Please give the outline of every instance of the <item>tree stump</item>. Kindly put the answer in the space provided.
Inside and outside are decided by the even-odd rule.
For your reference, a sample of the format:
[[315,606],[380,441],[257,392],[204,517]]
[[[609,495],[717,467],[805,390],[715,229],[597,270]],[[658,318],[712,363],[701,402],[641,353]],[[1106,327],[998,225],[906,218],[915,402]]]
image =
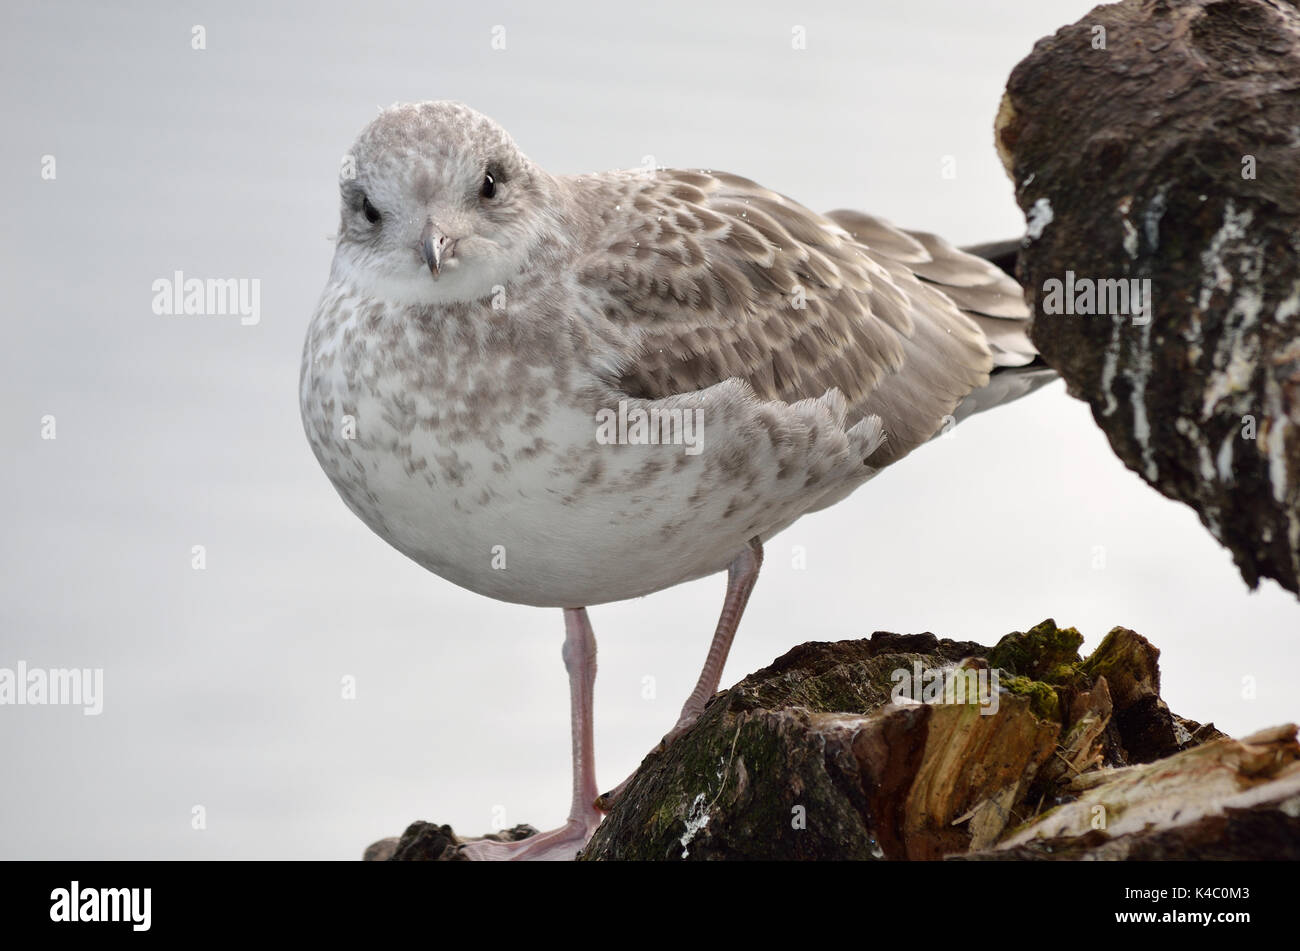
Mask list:
[[[1115,628],[1088,659],[1079,658],[1079,632],[1047,620],[1027,631],[1008,635],[992,648],[923,635],[874,634],[870,639],[803,644],[714,698],[693,728],[647,757],[581,856],[583,860],[855,859],[866,860],[1149,858],[1300,858],[1300,750],[1291,724],[1238,741],[1171,712],[1161,699],[1157,649],[1131,629]],[[399,839],[382,840],[366,851],[371,860],[456,860],[460,841],[450,827],[417,822]],[[522,838],[535,831],[522,825],[497,837]]]

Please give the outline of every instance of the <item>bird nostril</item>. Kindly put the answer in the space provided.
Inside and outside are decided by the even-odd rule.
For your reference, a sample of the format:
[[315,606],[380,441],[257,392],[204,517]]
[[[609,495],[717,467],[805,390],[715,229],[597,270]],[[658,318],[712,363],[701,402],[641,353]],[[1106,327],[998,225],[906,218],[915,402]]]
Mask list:
[[420,242],[420,251],[424,261],[436,281],[441,272],[444,262],[453,256],[457,240],[449,237],[436,227],[431,219],[425,223]]

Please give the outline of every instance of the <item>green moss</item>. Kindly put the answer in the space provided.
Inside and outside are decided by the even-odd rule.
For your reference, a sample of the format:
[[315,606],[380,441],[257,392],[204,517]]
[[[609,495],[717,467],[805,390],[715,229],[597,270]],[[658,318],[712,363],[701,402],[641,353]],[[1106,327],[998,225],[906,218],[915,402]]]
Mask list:
[[1068,686],[1082,688],[1087,686],[1088,679],[1082,672],[1079,666],[1072,664],[1060,664],[1045,673],[1041,678],[1045,682],[1060,687]]
[[839,664],[819,674],[807,677],[793,684],[780,680],[765,684],[733,700],[734,710],[777,709],[799,706],[818,712],[867,713],[888,702],[892,688],[891,671],[897,664],[873,658],[869,660]]
[[1061,722],[1060,702],[1055,688],[1048,683],[1019,676],[1008,676],[1001,678],[1001,685],[1013,694],[1025,697],[1029,701],[1032,712],[1041,719]]
[[1074,683],[1078,677],[1078,666],[1081,662],[1078,652],[1084,637],[1074,628],[1058,628],[1052,619],[1047,619],[1026,632],[1015,632],[1002,638],[989,654],[988,660],[991,665],[1020,676],[1056,684]]

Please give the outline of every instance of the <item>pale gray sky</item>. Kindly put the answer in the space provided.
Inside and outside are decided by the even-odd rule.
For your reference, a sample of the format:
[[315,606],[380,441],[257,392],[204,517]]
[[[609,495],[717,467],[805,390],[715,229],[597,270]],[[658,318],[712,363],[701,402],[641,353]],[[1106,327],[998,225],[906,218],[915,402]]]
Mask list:
[[[857,207],[967,243],[1018,235],[1024,224],[992,146],[991,124],[1007,74],[1039,38],[1090,10],[1090,0],[884,0],[801,7],[779,2],[502,5],[430,3],[126,4],[7,2],[0,13],[0,70],[7,127],[0,148],[7,295],[0,417],[9,462],[0,471],[5,506],[0,586],[0,667],[103,667],[104,713],[94,718],[64,707],[0,707],[0,858],[356,858],[366,844],[422,817],[480,834],[495,820],[556,825],[568,809],[568,710],[560,613],[495,603],[451,586],[393,552],[345,509],[310,454],[297,415],[297,375],[302,336],[331,260],[338,160],[378,107],[399,100],[459,98],[499,120],[531,157],[557,173],[657,163],[734,170],[818,208]],[[829,511],[807,518],[774,541],[723,681],[729,684],[802,641],[921,630],[988,643],[1049,616],[1082,630],[1091,649],[1113,624],[1135,628],[1163,649],[1164,694],[1175,711],[1239,734],[1300,716],[1286,659],[1296,655],[1300,605],[1270,582],[1253,595],[1190,509],[1162,498],[1117,461],[1086,410],[1060,386],[966,423]],[[604,787],[623,778],[672,723],[705,654],[724,586],[720,577],[591,612],[601,649],[596,697],[598,770]],[[260,280],[262,318],[155,316],[151,283],[174,273]],[[207,569],[191,569],[191,546],[206,546]],[[57,440],[40,438],[44,415],[56,416]],[[340,699],[343,677],[356,677],[357,700]],[[191,49],[193,25],[206,27],[206,50]],[[807,49],[791,49],[793,26],[806,27]],[[55,156],[57,178],[41,179],[44,155]],[[794,545],[807,549],[807,569],[792,568]],[[505,26],[506,49],[490,47],[495,25]],[[941,177],[944,156],[956,157],[956,179]],[[205,807],[206,829],[192,829],[193,807]]]

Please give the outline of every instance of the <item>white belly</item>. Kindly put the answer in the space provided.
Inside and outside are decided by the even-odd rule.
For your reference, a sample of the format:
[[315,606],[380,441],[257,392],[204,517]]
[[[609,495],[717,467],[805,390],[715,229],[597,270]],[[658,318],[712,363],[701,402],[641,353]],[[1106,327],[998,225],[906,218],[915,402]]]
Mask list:
[[607,444],[598,439],[597,407],[576,394],[572,374],[562,389],[545,361],[525,366],[505,352],[471,348],[461,355],[450,337],[436,353],[413,329],[394,322],[383,340],[359,333],[363,317],[344,306],[341,317],[314,321],[304,356],[301,397],[304,426],[315,454],[348,506],[386,541],[431,571],[461,586],[496,599],[541,606],[577,607],[636,597],[724,569],[752,537],[768,538],[827,496],[843,494],[872,474],[860,461],[873,449],[869,433],[846,433],[824,404],[814,402],[797,412],[782,404],[757,404],[742,384],[724,384],[702,394],[671,398],[703,404],[706,424],[698,454],[679,444]]
[[[658,537],[686,501],[672,498],[668,482],[621,495],[583,481],[582,468],[573,464],[577,447],[571,423],[583,422],[589,442],[595,424],[568,411],[553,413],[542,437],[516,430],[504,431],[502,448],[490,451],[484,444],[457,444],[452,452],[431,433],[416,433],[399,442],[389,430],[380,441],[358,440],[345,453],[336,445],[313,443],[315,451],[346,502],[380,536],[426,568],[459,585],[496,599],[536,605],[577,607],[638,596],[726,566],[740,546],[722,539],[714,552],[691,550],[689,559],[665,558]],[[601,475],[627,484],[641,468],[611,465]],[[551,447],[529,454],[534,438],[543,438]],[[375,419],[361,409],[360,427],[374,427]],[[502,454],[513,459],[506,471],[500,471]]]
[[[581,606],[638,596],[724,568],[744,544],[744,537],[692,538],[689,544],[664,542],[689,516],[687,480],[670,477],[685,456],[682,446],[597,445],[595,415],[545,382],[545,368],[535,368],[529,380],[486,364],[459,368],[453,382],[396,369],[392,349],[359,344],[358,316],[330,326],[317,321],[308,337],[301,387],[301,407],[308,439],[320,463],[349,507],[380,536],[424,567],[457,584],[499,600],[546,606]],[[528,390],[526,401],[514,399],[520,388]]]

